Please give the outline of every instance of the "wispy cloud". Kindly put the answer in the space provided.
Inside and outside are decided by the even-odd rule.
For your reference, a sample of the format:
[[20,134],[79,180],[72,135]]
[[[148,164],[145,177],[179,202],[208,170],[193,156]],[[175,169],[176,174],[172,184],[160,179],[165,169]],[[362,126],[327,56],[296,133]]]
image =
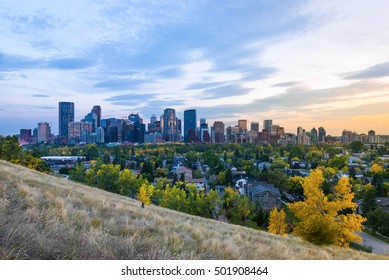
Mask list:
[[385,77],[389,76],[389,62],[384,63],[378,64],[362,70],[350,73],[345,74],[344,79],[352,80],[361,79],[368,79]]
[[251,91],[253,89],[247,88],[245,88],[237,84],[233,84],[231,85],[227,84],[216,88],[204,90],[200,95],[199,93],[199,98],[204,99],[217,99],[227,97],[231,97],[233,96],[238,97],[244,95],[245,95]]
[[34,94],[30,96],[33,96],[31,97],[42,98],[46,98],[51,96],[44,94]]

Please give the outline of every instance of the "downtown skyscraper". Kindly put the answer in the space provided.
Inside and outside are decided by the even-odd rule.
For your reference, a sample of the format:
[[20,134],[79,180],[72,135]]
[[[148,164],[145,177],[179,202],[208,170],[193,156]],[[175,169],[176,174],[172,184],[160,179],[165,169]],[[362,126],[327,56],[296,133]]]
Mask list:
[[59,120],[58,124],[59,128],[59,133],[60,143],[62,143],[67,144],[68,138],[68,124],[72,122],[74,122],[74,103],[72,102],[59,102]]
[[194,142],[196,139],[197,119],[196,113],[196,109],[189,109],[184,111],[184,142]]

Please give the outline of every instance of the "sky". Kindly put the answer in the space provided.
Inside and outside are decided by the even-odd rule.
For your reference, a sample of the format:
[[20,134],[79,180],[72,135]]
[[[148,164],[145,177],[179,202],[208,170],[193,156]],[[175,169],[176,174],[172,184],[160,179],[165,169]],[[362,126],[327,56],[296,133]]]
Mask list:
[[236,125],[239,119],[262,123],[266,119],[272,119],[273,123],[284,127],[287,132],[296,132],[298,125],[308,130],[323,126],[330,135],[340,135],[344,129],[365,133],[372,128],[378,134],[389,134],[389,30],[388,25],[389,1],[373,0],[308,0],[240,0],[152,1],[142,0],[125,1],[119,0],[1,0],[0,6],[0,135],[17,134],[21,128],[35,128],[38,122],[50,122],[53,134],[58,134],[58,101],[75,102],[75,118],[78,122],[96,105],[102,106],[102,118],[122,118],[138,112],[147,124],[153,114],[160,116],[165,108],[174,108],[181,120],[185,109],[196,108],[198,117],[206,117],[210,126],[216,121],[223,121],[228,125]]

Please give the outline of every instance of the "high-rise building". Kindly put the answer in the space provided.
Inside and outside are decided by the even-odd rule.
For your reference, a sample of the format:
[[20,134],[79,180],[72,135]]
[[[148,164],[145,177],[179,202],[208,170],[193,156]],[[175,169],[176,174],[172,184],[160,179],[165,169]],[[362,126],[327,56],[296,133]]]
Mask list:
[[45,122],[42,122],[38,123],[38,143],[42,143],[42,142],[46,143],[50,137],[51,131],[49,123]]
[[209,134],[208,125],[206,121],[206,118],[200,118],[200,141],[203,142],[210,142],[210,136]]
[[128,117],[128,119],[131,123],[133,126],[133,137],[131,137],[132,142],[138,143],[142,143],[144,142],[145,124],[143,124],[143,120],[144,119],[140,118],[139,114],[130,114]]
[[259,123],[257,122],[251,122],[251,130],[254,131],[259,132]]
[[238,125],[240,132],[240,133],[245,132],[247,132],[247,120],[238,120]]
[[59,128],[59,136],[61,143],[67,143],[68,135],[68,125],[70,122],[74,122],[74,103],[72,102],[59,102],[59,124],[58,122]]
[[31,136],[32,138],[31,129],[20,129],[19,141],[22,143],[26,143],[30,142]]
[[150,119],[150,123],[148,125],[148,132],[161,132],[161,125],[160,121],[157,121],[157,119],[155,115],[153,114],[151,118]]
[[375,132],[374,130],[370,130],[369,132],[368,130],[368,142],[371,143],[376,143],[375,138],[376,138],[375,136]]
[[263,129],[266,129],[268,133],[270,133],[272,124],[273,124],[272,121],[273,120],[264,120],[263,123]]
[[196,138],[195,140],[197,125],[196,109],[190,109],[184,111],[184,142],[195,142]]
[[316,128],[313,128],[311,131],[310,138],[311,136],[311,144],[314,145],[317,143],[318,139],[318,130],[317,132]]
[[224,123],[221,121],[215,121],[212,128],[211,139],[212,137],[212,143],[224,143]]
[[82,142],[87,142],[87,140],[92,132],[92,123],[86,122],[80,121],[82,122],[70,122],[68,125],[68,143],[71,144],[76,144]]
[[164,111],[163,118],[163,133],[165,136],[167,141],[170,142],[175,142],[179,140],[177,134],[177,121],[175,109],[170,108],[166,108]]
[[318,136],[318,142],[320,143],[322,143],[326,142],[326,132],[324,128],[323,127],[319,127]]
[[96,127],[97,128],[101,126],[101,107],[99,105],[95,105],[92,109],[91,112],[95,114],[96,114],[97,118],[97,122]]

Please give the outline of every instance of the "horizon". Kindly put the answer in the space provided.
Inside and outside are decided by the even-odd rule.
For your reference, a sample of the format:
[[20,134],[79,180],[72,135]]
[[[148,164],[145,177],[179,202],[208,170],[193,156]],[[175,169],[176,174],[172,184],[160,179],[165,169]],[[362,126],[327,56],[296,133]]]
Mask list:
[[[338,134],[334,134],[328,133],[327,128],[320,125],[318,125],[311,128],[307,127],[302,127],[306,131],[311,131],[312,128],[318,129],[322,127],[326,130],[327,136],[338,137],[342,136],[342,131]],[[243,119],[237,119],[234,121],[224,122],[222,117],[214,121],[220,121],[224,123],[225,129],[229,126],[233,126],[238,125],[238,121]],[[29,129],[33,130],[33,129],[37,128],[39,122],[45,122],[49,123],[50,128],[53,135],[58,135],[58,133],[53,133],[52,122],[42,120],[37,123],[36,126],[30,127],[23,127],[19,129],[19,133],[21,129]],[[250,131],[251,122],[255,122],[259,124],[259,131],[263,130],[263,120],[255,121],[251,121],[247,120],[247,127]],[[149,124],[151,116],[148,118],[143,117],[139,112],[131,112],[128,114],[139,114],[139,116],[143,121],[144,124]],[[206,118],[209,127],[213,126],[213,120],[211,124],[205,116],[198,116],[196,122],[197,126],[200,127],[200,118]],[[285,133],[289,133],[296,134],[295,131],[286,129],[283,125],[279,123],[278,124],[276,120],[272,120],[274,125],[275,124],[285,128]],[[344,130],[355,132],[360,135],[361,134],[368,134],[368,131],[360,131],[347,129],[343,129]],[[90,112],[86,112],[83,117],[79,117],[75,116],[75,123],[80,121]],[[159,114],[154,114],[158,121],[163,113],[163,111]],[[118,119],[128,119],[128,116],[123,116],[121,117],[111,117]],[[386,134],[383,134],[378,131],[375,131],[376,135],[386,136]],[[177,116],[183,116],[183,112],[179,112],[175,111]],[[0,134],[4,136],[11,135],[17,135],[20,133],[6,134]],[[188,108],[183,111],[193,109],[197,112],[197,108]],[[184,117],[176,117],[181,120],[183,125]],[[293,129],[295,130],[302,125],[298,125]],[[102,113],[102,120],[106,119]],[[61,102],[71,102],[73,101],[58,101]],[[175,110],[175,108],[169,107],[165,108],[170,108]],[[91,108],[94,106],[99,104],[94,104]],[[181,131],[182,136],[184,131]],[[76,106],[77,105],[73,102]],[[103,107],[102,110],[103,113]]]
[[389,32],[386,28],[389,3],[380,1],[321,1],[317,0],[277,1],[255,0],[215,2],[206,0],[180,3],[145,1],[131,3],[103,0],[97,3],[84,0],[56,3],[46,0],[30,2],[25,0],[4,0],[0,5],[0,30],[3,35],[0,39],[0,135],[18,134],[21,129],[35,128],[39,122],[48,122],[53,132],[58,132],[58,102],[65,100],[75,103],[75,121],[79,121],[96,105],[102,106],[102,118],[121,118],[137,112],[147,124],[153,113],[158,117],[166,107],[174,108],[182,121],[185,109],[196,108],[198,118],[205,117],[210,126],[215,121],[222,121],[226,124],[236,124],[241,119],[261,124],[268,118],[293,134],[299,125],[308,130],[323,126],[329,135],[339,136],[344,129],[366,134],[370,129],[381,135],[389,135],[389,63],[388,54]]

